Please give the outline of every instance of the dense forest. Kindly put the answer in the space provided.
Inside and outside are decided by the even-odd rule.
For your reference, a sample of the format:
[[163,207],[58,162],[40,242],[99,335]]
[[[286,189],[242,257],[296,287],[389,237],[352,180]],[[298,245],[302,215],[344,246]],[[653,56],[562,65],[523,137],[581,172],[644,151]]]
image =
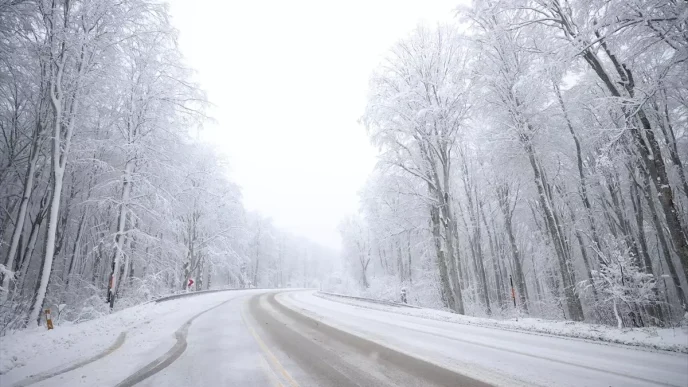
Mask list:
[[368,101],[359,122],[379,152],[377,165],[360,192],[360,211],[341,221],[341,261],[328,249],[278,228],[268,217],[244,208],[240,187],[229,177],[227,163],[200,136],[210,105],[182,56],[166,4],[153,0],[0,0],[0,334],[40,324],[43,309],[57,309],[63,321],[80,322],[169,293],[224,287],[324,287],[332,291],[398,300],[405,291],[409,303],[476,316],[503,318],[518,315],[601,323],[620,327],[676,325],[688,315],[688,177],[688,3],[680,0],[479,0],[458,9],[452,23],[420,26],[392,47],[370,78]]
[[207,145],[197,139],[208,105],[181,56],[166,5],[150,0],[0,0],[0,280],[0,333],[40,323],[43,308],[60,310],[60,321],[82,321],[165,294],[216,287],[296,287],[315,286],[312,280],[328,270],[322,257],[330,254],[326,249],[277,229],[269,218],[244,210],[240,188],[228,177],[225,162]]
[[688,287],[688,185],[685,171],[688,160],[688,2],[677,0],[632,1],[622,0],[477,0],[469,7],[458,9],[455,21],[449,25],[421,26],[393,47],[372,76],[367,107],[361,120],[380,153],[377,167],[361,192],[361,211],[340,224],[348,279],[331,285],[335,289],[352,289],[369,296],[399,300],[403,288],[410,302],[477,316],[512,316],[516,314],[602,323],[621,327],[674,325],[685,316]]

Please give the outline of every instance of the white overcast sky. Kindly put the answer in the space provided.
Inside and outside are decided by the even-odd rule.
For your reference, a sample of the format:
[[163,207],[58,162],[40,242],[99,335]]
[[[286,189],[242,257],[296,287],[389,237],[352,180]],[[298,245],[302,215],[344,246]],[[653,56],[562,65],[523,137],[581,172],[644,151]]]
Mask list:
[[357,122],[365,107],[369,76],[392,45],[405,36],[420,22],[432,24],[452,20],[452,11],[462,0],[412,1],[377,0],[361,1],[305,1],[171,0],[172,24],[180,31],[179,43],[188,65],[197,71],[196,78],[214,107],[210,113],[216,121],[205,126],[202,138],[212,143],[230,163],[230,177],[241,186],[246,207],[270,217],[278,227],[333,248],[339,248],[340,242],[337,226],[341,218],[358,210],[358,192],[374,166],[376,151],[369,144],[364,128]]

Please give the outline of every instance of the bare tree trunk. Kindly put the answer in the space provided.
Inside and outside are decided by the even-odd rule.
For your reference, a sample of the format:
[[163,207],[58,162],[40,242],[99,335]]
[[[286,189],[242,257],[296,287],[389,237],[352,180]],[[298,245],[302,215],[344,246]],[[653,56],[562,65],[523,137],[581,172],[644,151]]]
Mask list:
[[472,253],[474,270],[477,277],[479,288],[479,295],[481,300],[485,305],[487,314],[491,315],[491,309],[486,277],[483,262],[484,258],[482,249],[481,230],[478,211],[475,207],[473,197],[475,196],[477,201],[477,189],[474,183],[469,176],[468,166],[466,162],[466,158],[464,153],[460,147],[462,176],[464,189],[467,201],[468,213],[471,224],[472,236],[469,237],[470,249]]
[[253,278],[253,287],[257,286],[258,280],[258,274],[260,266],[260,237],[261,231],[259,227],[258,233],[256,239],[256,261]]
[[[51,86],[51,99],[54,111],[54,124],[52,144],[52,197],[50,203],[44,258],[41,264],[41,273],[32,307],[29,314],[28,323],[37,322],[42,308],[51,274],[55,248],[55,242],[58,222],[63,180],[74,123],[74,116],[69,119],[68,128],[64,140],[64,151],[62,140],[63,102],[64,96],[62,90],[62,78],[66,59],[63,55],[61,63],[58,67],[55,83]],[[72,115],[75,111],[78,98],[74,98]]]
[[[630,176],[631,181],[630,186],[631,199],[635,215],[638,232],[638,240],[640,244],[640,252],[643,259],[642,264],[644,271],[657,277],[654,273],[652,262],[650,257],[644,229],[644,217],[641,199],[638,190],[639,185],[631,171]],[[655,302],[647,308],[648,314],[653,318],[659,321],[663,320],[663,314],[660,305]],[[653,287],[653,291],[656,301],[660,299],[657,287]]]
[[662,110],[656,105],[656,109],[659,116],[658,123],[659,121],[659,126],[664,136],[665,143],[669,152],[670,158],[676,167],[683,190],[684,196],[688,200],[688,179],[687,181],[684,167],[680,157],[680,153],[677,147],[675,135],[671,121],[666,101],[666,96],[664,96],[665,102]]
[[650,178],[649,174],[645,172],[644,177],[643,193],[648,206],[662,251],[665,261],[670,273],[671,278],[676,289],[676,290],[679,301],[685,311],[688,307],[686,304],[686,294],[681,284],[678,272],[671,258],[671,254],[668,243],[665,237],[662,225],[655,206],[650,184]]
[[[71,98],[67,98],[63,89],[63,78],[68,55],[63,40],[56,56],[51,52],[51,70],[49,85],[50,100],[53,110],[53,126],[51,151],[52,179],[53,188],[49,212],[47,233],[41,274],[34,301],[29,313],[28,324],[37,323],[41,312],[52,270],[55,248],[55,243],[64,175],[71,144],[76,118],[78,114],[81,95],[81,83],[85,68],[85,47],[81,46],[81,56],[77,60],[73,90]],[[69,6],[65,5],[63,21],[65,28],[69,22]],[[55,30],[51,30],[47,32],[59,39],[66,39],[65,35],[58,38]],[[45,15],[45,19],[50,19],[54,15]],[[54,8],[51,12],[55,12]]]
[[407,245],[408,265],[408,278],[410,283],[414,282],[413,281],[412,270],[412,259],[411,238],[411,234],[410,230],[407,234]]
[[381,269],[382,268],[384,273],[386,274],[389,272],[388,267],[386,255],[386,250],[382,247],[378,247],[378,253],[381,265]]
[[481,219],[487,233],[492,264],[493,272],[495,276],[495,291],[499,308],[504,308],[504,299],[502,279],[499,267],[498,256],[496,252],[494,240],[493,239],[493,235],[487,222],[484,210],[484,201],[479,200],[479,210],[478,215]]
[[132,187],[132,176],[134,165],[134,160],[128,160],[125,166],[123,178],[121,200],[118,217],[117,229],[115,237],[115,250],[113,256],[112,268],[108,288],[107,300],[110,304],[110,308],[114,307],[115,298],[119,284],[119,275],[121,262],[124,255],[123,247],[125,236],[125,230],[128,217],[128,205]]
[[370,286],[367,278],[367,268],[369,264],[370,260],[370,247],[368,244],[367,251],[366,255],[366,242],[356,241],[357,245],[359,258],[359,262],[361,267],[361,276],[362,284],[366,289]]
[[[598,293],[593,281],[591,267],[591,263],[588,257],[586,246],[582,233],[576,226],[577,221],[574,210],[571,205],[567,200],[566,205],[568,209],[569,214],[574,233],[578,242],[579,247],[584,265],[586,277],[588,281],[588,285],[592,291],[593,296],[594,300],[598,300]],[[600,246],[595,237],[593,239],[594,247],[599,251]],[[562,192],[558,190],[558,194],[562,195]]]
[[77,233],[73,244],[70,256],[68,267],[65,278],[65,292],[68,292],[71,277],[75,261],[77,260],[77,252],[80,248],[81,240],[83,232],[83,226],[85,221],[86,213],[85,209],[79,221],[77,229]]
[[646,272],[652,274],[653,270],[652,262],[650,256],[644,229],[644,216],[642,204],[640,196],[638,192],[638,186],[642,189],[642,185],[637,182],[634,176],[631,176],[630,192],[636,220],[636,226],[638,230],[638,239],[640,246],[640,253],[643,259],[642,264]]
[[431,209],[431,226],[437,257],[437,264],[440,277],[442,299],[445,306],[455,311],[456,304],[451,286],[449,282],[449,278],[445,252],[442,246],[442,239],[440,231],[439,210],[437,207],[433,206]]
[[460,280],[461,276],[461,260],[458,252],[460,251],[459,247],[458,228],[455,215],[452,210],[451,204],[452,202],[449,197],[449,178],[450,174],[448,161],[443,164],[444,188],[444,192],[437,191],[440,207],[438,213],[441,217],[437,220],[444,224],[445,237],[445,241],[447,249],[447,254],[446,258],[449,264],[448,266],[450,278],[450,286],[452,285],[451,281],[454,281],[453,288],[453,297],[455,305],[455,311],[459,314],[465,314],[463,298]]
[[[11,270],[15,263],[18,252],[19,240],[24,228],[28,205],[33,191],[34,181],[39,153],[40,140],[43,130],[42,125],[38,124],[34,131],[27,170],[24,179],[24,184],[18,213],[15,222],[7,257],[6,258],[4,264],[7,269]],[[6,302],[9,291],[10,275],[0,275],[2,278],[2,287],[0,291],[0,306]]]
[[568,253],[567,244],[559,221],[554,209],[549,187],[549,185],[546,181],[539,164],[536,159],[534,150],[529,139],[523,139],[523,143],[533,170],[540,203],[543,210],[545,223],[556,253],[564,292],[567,302],[567,308],[572,319],[578,321],[582,321],[584,317],[582,311],[582,306],[579,298],[574,289],[574,282],[572,278],[570,257]]
[[527,290],[523,268],[522,258],[512,229],[512,217],[513,211],[510,203],[509,188],[505,185],[497,187],[499,203],[504,219],[512,257],[514,264],[514,273],[516,277],[516,284],[522,310],[526,313],[529,311]]
[[401,246],[398,241],[395,242],[397,249],[397,262],[399,277],[400,282],[404,282],[405,271],[404,266],[404,261]]

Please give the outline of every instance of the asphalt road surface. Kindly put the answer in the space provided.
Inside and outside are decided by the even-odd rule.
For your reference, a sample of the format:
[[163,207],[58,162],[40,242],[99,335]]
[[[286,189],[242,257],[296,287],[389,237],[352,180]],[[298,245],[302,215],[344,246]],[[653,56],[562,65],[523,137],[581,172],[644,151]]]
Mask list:
[[[176,319],[167,313],[168,323],[144,322],[138,330],[129,330],[125,344],[115,351],[85,366],[22,385],[45,386],[168,386],[172,387],[259,386],[318,386],[482,386],[493,385],[516,386],[688,386],[688,355],[571,339],[452,323],[374,309],[315,296],[313,291],[274,291],[246,290],[213,295],[199,295],[180,301],[176,314],[186,306],[205,302],[204,306]],[[168,333],[155,335],[155,330],[163,325],[166,333],[178,329],[173,336]]]
[[146,386],[438,386],[536,385],[607,386],[688,385],[688,356],[585,341],[459,325],[352,306],[314,296],[312,291],[279,292],[269,291],[261,294],[239,297],[205,314],[193,323],[188,333],[188,348],[175,362],[140,384]]
[[295,312],[276,301],[274,291],[258,295],[238,298],[203,315],[193,322],[187,336],[188,346],[180,357],[164,369],[137,384],[141,386],[370,386],[457,386],[475,387],[488,385],[455,372],[389,349],[383,346],[320,323],[316,320]]

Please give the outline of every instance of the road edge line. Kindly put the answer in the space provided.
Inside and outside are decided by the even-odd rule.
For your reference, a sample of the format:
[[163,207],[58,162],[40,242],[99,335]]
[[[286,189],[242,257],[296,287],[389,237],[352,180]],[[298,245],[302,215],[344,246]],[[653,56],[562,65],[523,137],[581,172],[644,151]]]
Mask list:
[[[288,372],[285,368],[279,361],[274,354],[267,345],[258,334],[252,326],[247,323],[244,310],[245,306],[242,306],[241,311],[241,317],[244,324],[248,329],[251,334],[254,338],[263,352],[268,355],[270,361],[275,365],[276,365],[282,375],[292,387],[299,387],[299,385]],[[256,296],[259,297],[263,296],[263,294]]]

